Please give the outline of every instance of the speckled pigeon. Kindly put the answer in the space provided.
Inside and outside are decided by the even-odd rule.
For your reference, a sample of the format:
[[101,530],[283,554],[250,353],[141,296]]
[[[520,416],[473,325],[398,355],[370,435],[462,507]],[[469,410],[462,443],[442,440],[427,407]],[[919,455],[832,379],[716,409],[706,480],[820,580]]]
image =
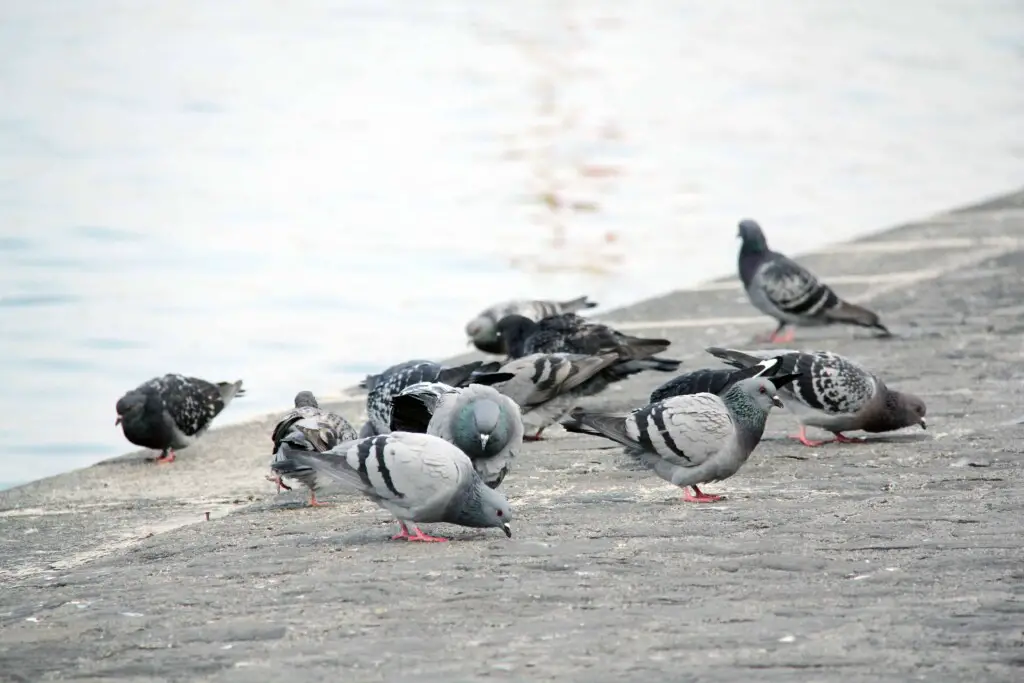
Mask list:
[[291,488],[282,481],[282,477],[298,480],[310,490],[310,506],[324,505],[316,499],[317,480],[314,472],[296,470],[296,466],[280,456],[279,449],[281,441],[295,429],[305,436],[305,443],[318,453],[330,450],[343,442],[357,439],[358,435],[349,422],[340,415],[320,408],[314,394],[309,391],[301,391],[294,398],[295,408],[282,418],[276,425],[271,436],[273,444],[272,474],[267,477],[278,485],[278,490]]
[[197,378],[174,373],[149,380],[128,392],[117,401],[115,408],[118,416],[114,425],[120,424],[128,441],[138,446],[162,451],[156,463],[169,463],[175,460],[175,449],[181,450],[191,445],[207,431],[214,418],[220,414],[235,397],[244,395],[242,381],[213,383]]
[[801,374],[798,379],[780,392],[786,408],[797,417],[801,425],[799,435],[794,437],[806,446],[819,446],[826,442],[808,440],[805,427],[812,426],[833,432],[835,442],[850,443],[864,441],[843,436],[842,432],[856,430],[879,433],[916,425],[926,428],[926,405],[919,396],[889,389],[881,379],[852,360],[828,351],[765,350],[743,351],[710,346],[706,351],[736,368],[748,367],[770,357],[781,358],[780,372]]

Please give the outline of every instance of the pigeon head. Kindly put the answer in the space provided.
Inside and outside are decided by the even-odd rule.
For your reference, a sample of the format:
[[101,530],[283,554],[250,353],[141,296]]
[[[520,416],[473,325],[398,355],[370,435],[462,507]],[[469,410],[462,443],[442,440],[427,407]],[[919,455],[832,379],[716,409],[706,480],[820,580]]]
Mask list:
[[453,500],[446,521],[468,527],[481,528],[497,527],[502,529],[509,539],[512,535],[510,524],[513,517],[511,507],[506,497],[501,493],[486,486],[480,478],[476,476],[474,484],[461,499]]
[[507,355],[511,357],[519,357],[523,356],[525,340],[533,333],[537,326],[536,322],[524,316],[514,314],[502,318],[497,324],[497,336]]
[[753,418],[760,414],[765,419],[773,406],[782,407],[782,403],[777,395],[777,389],[772,380],[762,377],[756,377],[738,381],[726,394],[724,400],[734,412]]
[[742,239],[743,243],[741,248],[743,252],[752,253],[768,252],[768,247],[766,239],[760,226],[756,221],[749,219],[745,219],[739,222],[738,231],[738,237]]
[[879,416],[863,427],[864,431],[871,432],[880,432],[889,431],[915,425],[920,425],[922,429],[927,429],[925,416],[926,412],[926,405],[921,398],[913,394],[889,390],[886,396],[884,407]]
[[495,320],[485,315],[481,315],[470,321],[466,326],[465,331],[471,341],[493,341],[496,336]]
[[294,397],[294,404],[295,408],[306,407],[319,408],[318,403],[313,393],[309,391],[301,391]]
[[456,413],[452,427],[453,441],[461,450],[472,458],[487,457],[495,455],[506,447],[513,434],[512,418],[497,401],[487,397],[471,398],[463,404]]
[[117,401],[115,408],[118,417],[115,419],[115,426],[120,424],[126,420],[130,420],[138,417],[144,414],[147,397],[141,392],[133,391],[127,393]]

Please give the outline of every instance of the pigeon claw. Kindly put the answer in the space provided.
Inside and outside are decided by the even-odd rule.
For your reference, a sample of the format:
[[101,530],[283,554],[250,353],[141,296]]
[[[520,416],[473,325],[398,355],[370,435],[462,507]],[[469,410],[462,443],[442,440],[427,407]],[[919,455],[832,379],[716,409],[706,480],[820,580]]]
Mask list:
[[311,491],[309,505],[311,507],[325,507],[330,504],[321,502],[316,499],[315,492]]
[[704,503],[716,502],[724,499],[724,496],[704,493],[695,485],[689,487],[693,489],[693,494],[688,489],[684,493],[683,500],[687,502]]
[[160,464],[168,464],[174,462],[176,457],[175,453],[172,449],[168,449],[167,451],[163,453],[154,460],[155,463]]
[[535,435],[524,435],[524,441],[532,441],[530,442],[542,441],[543,439],[541,435],[544,430],[543,426],[542,428],[537,431]]
[[406,540],[412,542],[446,542],[450,539],[439,537],[434,537],[426,535],[415,525],[412,526],[412,533],[404,522],[400,521],[401,532],[391,537],[394,540]]
[[843,433],[836,432],[833,441],[837,443],[847,443],[851,444],[856,443],[866,443],[867,439],[860,437],[848,437],[842,434]]
[[793,341],[795,338],[795,330],[789,329],[783,334],[779,334],[778,332],[774,332],[768,337],[768,341],[772,343],[787,343]]

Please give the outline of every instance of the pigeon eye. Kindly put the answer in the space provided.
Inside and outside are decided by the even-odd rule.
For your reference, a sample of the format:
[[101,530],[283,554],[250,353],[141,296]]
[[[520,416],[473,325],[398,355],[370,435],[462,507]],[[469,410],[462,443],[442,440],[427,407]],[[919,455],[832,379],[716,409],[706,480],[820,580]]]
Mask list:
[[767,393],[766,388],[762,386],[759,388],[759,392],[762,394],[763,394]]
[[500,517],[502,517],[503,516],[503,512],[500,510],[497,511],[497,516]]

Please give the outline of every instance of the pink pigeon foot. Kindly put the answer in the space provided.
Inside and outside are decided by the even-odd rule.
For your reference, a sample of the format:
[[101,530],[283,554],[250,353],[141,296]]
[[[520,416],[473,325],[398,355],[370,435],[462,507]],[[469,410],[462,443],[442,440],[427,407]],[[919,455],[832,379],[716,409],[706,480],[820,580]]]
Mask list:
[[837,432],[833,434],[835,434],[834,442],[841,443],[866,443],[867,439],[860,437],[847,437],[841,433]]
[[693,490],[693,495],[688,489],[684,493],[683,500],[687,502],[703,503],[716,502],[724,499],[724,496],[704,493],[695,485],[691,486]]

